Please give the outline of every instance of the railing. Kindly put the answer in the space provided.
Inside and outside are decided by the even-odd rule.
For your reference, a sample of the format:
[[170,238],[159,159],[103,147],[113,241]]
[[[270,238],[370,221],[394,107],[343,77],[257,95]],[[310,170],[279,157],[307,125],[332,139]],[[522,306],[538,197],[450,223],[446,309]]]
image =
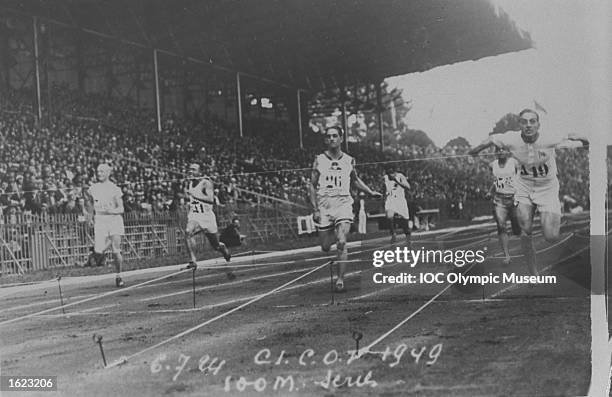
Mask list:
[[[0,275],[20,274],[41,270],[84,265],[93,246],[93,230],[85,221],[84,217],[72,214],[56,214],[40,215],[12,214],[0,219]],[[187,253],[184,230],[186,223],[186,211],[145,213],[141,212],[125,213],[124,220],[126,234],[122,241],[122,252],[126,262],[159,258],[185,257]],[[241,226],[241,234],[246,235],[248,244],[253,244],[299,238],[298,229],[298,216],[309,215],[310,211],[299,207],[300,213],[291,203],[273,201],[268,203],[251,207],[240,205],[217,207],[216,214],[220,232],[235,216],[239,219]],[[443,220],[461,217],[465,219],[484,214],[490,214],[491,202],[467,202],[461,211],[449,211],[450,203],[443,200],[419,203],[424,210],[439,209],[439,218]],[[380,200],[367,200],[366,211],[371,214],[383,213],[384,202]],[[198,235],[196,239],[199,252],[209,249],[204,235]]]
[[[27,273],[39,270],[84,265],[93,246],[93,229],[85,221],[84,217],[72,214],[63,214],[35,215],[20,214],[7,216],[0,220],[0,271],[2,276]],[[186,223],[186,212],[144,213],[128,213],[124,215],[125,233],[121,249],[126,262],[156,258],[184,257],[187,253],[184,230]],[[241,233],[248,236],[248,241],[255,243],[297,237],[297,224],[294,217],[273,208],[266,209],[256,208],[237,213],[229,209],[219,209],[217,218],[220,231],[236,216],[241,222]],[[198,251],[208,250],[205,236],[200,234],[196,238]]]

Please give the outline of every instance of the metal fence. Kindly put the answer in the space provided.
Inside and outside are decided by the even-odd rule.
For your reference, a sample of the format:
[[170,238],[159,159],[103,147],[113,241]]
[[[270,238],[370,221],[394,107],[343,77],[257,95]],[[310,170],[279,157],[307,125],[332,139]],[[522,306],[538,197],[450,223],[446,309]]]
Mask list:
[[[0,271],[2,276],[27,273],[39,270],[84,265],[93,247],[93,228],[86,223],[83,216],[71,214],[52,214],[42,215],[12,214],[0,218]],[[122,252],[126,262],[156,258],[184,257],[187,253],[184,230],[187,215],[185,211],[177,212],[125,213],[124,220],[126,234],[122,241]],[[249,207],[226,206],[217,208],[217,220],[220,231],[234,218],[239,218],[241,226],[240,233],[246,235],[248,244],[264,243],[274,241],[299,238],[297,216],[309,214],[307,210],[299,211],[293,206],[282,203],[270,203]],[[465,208],[455,214],[449,211],[448,201],[422,203],[421,209],[440,209],[436,219],[452,219],[458,216],[467,218],[484,214],[490,214],[490,203],[480,202],[467,203]],[[382,214],[382,201],[367,201],[366,211],[371,214]],[[200,252],[206,249],[207,244],[203,235],[196,236]]]
[[[84,265],[93,247],[93,228],[88,225],[84,217],[72,214],[57,214],[39,215],[17,214],[0,219],[0,267],[1,275],[21,274],[46,269]],[[186,222],[186,212],[163,212],[161,213],[128,213],[124,215],[125,235],[122,241],[122,252],[126,262],[138,260],[186,255],[186,249],[184,229]],[[241,222],[241,233],[248,236],[249,241],[260,242],[298,237],[296,217],[275,208],[256,208],[236,213],[230,209],[222,209],[218,215],[218,222],[220,231],[236,216]],[[204,250],[206,245],[204,235],[198,235],[196,239],[200,250]]]

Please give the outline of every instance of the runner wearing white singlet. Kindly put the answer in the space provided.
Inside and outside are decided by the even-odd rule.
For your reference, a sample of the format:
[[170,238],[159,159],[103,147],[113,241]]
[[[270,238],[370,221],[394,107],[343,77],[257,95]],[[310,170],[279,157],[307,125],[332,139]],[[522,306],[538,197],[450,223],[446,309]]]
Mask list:
[[124,211],[121,189],[109,180],[112,169],[108,164],[102,163],[97,168],[97,174],[98,182],[92,184],[85,194],[89,223],[93,222],[94,230],[94,243],[93,261],[98,265],[102,263],[106,251],[110,246],[114,257],[116,274],[115,283],[117,287],[121,287],[125,286],[120,274],[123,262],[123,258],[121,254],[121,236],[125,234],[123,219],[122,215]]
[[561,214],[559,196],[559,186],[555,156],[555,147],[570,146],[569,141],[579,141],[588,146],[588,140],[575,134],[570,134],[561,138],[557,138],[550,136],[541,136],[539,132],[540,124],[538,113],[530,109],[525,109],[519,113],[519,123],[521,131],[510,131],[503,134],[493,134],[479,145],[470,151],[473,156],[486,148],[493,145],[510,151],[519,164],[519,174],[516,179],[515,188],[516,213],[518,222],[521,229],[521,241],[530,272],[534,275],[538,275],[535,253],[532,237],[532,225],[535,208],[540,212],[543,235],[547,241],[552,242],[559,240],[560,222]]
[[343,130],[339,127],[330,127],[325,132],[325,141],[327,148],[323,153],[316,156],[311,175],[311,182],[308,186],[310,201],[313,208],[313,218],[317,226],[323,251],[328,252],[335,241],[337,248],[337,257],[340,262],[335,283],[337,292],[345,292],[344,277],[346,268],[347,250],[346,244],[347,238],[354,216],[352,207],[353,199],[350,193],[350,188],[352,184],[359,190],[376,197],[382,197],[380,193],[372,190],[358,177],[355,171],[355,160],[340,149],[343,139]]
[[510,219],[513,232],[516,236],[520,235],[520,229],[514,213],[515,205],[515,180],[517,176],[518,163],[515,159],[511,157],[509,152],[499,148],[496,150],[498,158],[492,162],[490,164],[494,178],[494,182],[487,196],[491,196],[493,192],[493,211],[496,222],[500,244],[505,255],[504,264],[510,264],[510,257],[508,243],[508,234],[506,230],[506,224],[508,219]]
[[[199,233],[204,233],[212,247],[214,249],[222,254],[227,262],[230,262],[231,256],[229,250],[224,243],[219,242],[217,222],[213,209],[214,199],[214,187],[212,181],[208,178],[199,176],[200,165],[193,163],[189,168],[188,190],[189,210],[187,217],[187,223],[185,231],[187,247],[190,255],[190,264],[186,267],[194,270],[198,267],[194,250],[195,243],[193,237]],[[234,279],[236,275],[228,268],[227,275],[230,280]]]
[[388,165],[384,178],[386,200],[385,201],[385,213],[390,225],[391,237],[391,243],[395,243],[396,239],[395,223],[396,217],[400,220],[402,228],[405,234],[408,244],[410,244],[410,229],[408,221],[409,219],[409,210],[405,195],[405,189],[410,189],[410,185],[404,175],[396,171],[395,167]]

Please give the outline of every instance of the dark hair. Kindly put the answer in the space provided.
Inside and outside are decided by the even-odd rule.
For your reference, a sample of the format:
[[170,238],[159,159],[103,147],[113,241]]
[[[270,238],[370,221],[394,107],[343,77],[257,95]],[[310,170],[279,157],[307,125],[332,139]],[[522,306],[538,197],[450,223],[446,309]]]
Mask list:
[[340,136],[344,136],[344,132],[342,128],[343,127],[337,126],[330,126],[332,127],[327,127],[325,130],[325,135],[327,135],[328,131],[332,130],[336,130]]
[[523,116],[523,114],[528,113],[532,113],[536,115],[536,118],[539,123],[539,114],[535,111],[531,109],[527,108],[524,108],[519,114],[519,118]]

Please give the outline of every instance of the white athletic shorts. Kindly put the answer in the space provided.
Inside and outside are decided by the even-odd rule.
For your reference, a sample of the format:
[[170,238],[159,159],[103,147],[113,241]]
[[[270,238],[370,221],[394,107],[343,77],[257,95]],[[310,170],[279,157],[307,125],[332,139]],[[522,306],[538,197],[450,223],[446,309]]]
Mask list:
[[340,223],[353,223],[354,216],[353,211],[353,198],[350,196],[337,196],[333,197],[325,196],[320,196],[318,199],[318,206],[321,218],[317,226],[318,230],[328,230],[333,228]]
[[405,199],[398,199],[388,198],[385,203],[385,212],[388,216],[390,212],[392,212],[400,216],[405,219],[409,219],[409,212],[407,202]]
[[209,233],[213,234],[218,232],[218,228],[214,212],[210,211],[211,212],[199,213],[195,213],[189,212],[187,218],[187,223],[192,222],[197,224],[201,231],[205,233]]
[[[111,236],[120,236],[125,235],[125,230],[122,215],[96,215],[94,219],[94,250],[98,253],[103,253],[110,244]],[[120,247],[112,247],[113,252],[120,252]]]
[[559,183],[557,179],[544,183],[536,183],[529,181],[525,181],[518,177],[515,182],[515,200],[520,203],[535,205],[540,213],[544,212],[548,212],[561,215],[561,207],[559,197]]

